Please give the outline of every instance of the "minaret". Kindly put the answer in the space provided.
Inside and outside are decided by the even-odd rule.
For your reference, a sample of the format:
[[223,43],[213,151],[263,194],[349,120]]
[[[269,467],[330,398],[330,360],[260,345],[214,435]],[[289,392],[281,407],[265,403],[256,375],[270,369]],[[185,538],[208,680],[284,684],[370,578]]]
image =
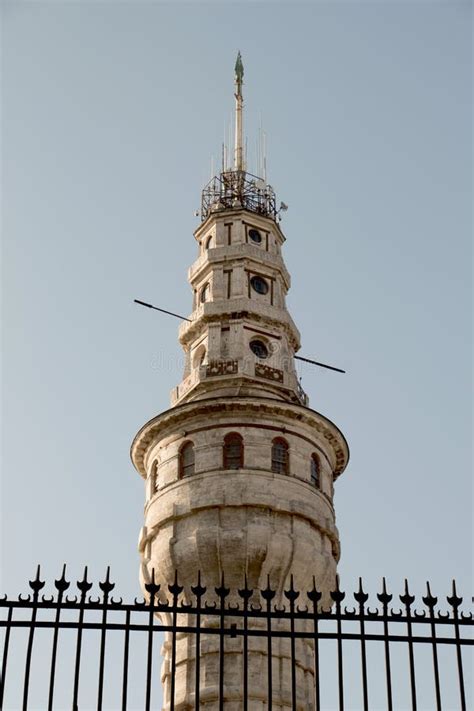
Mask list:
[[[300,347],[300,335],[285,305],[291,280],[281,255],[285,238],[279,225],[275,194],[265,181],[246,172],[242,155],[243,67],[239,52],[235,68],[236,128],[234,166],[212,179],[202,192],[201,223],[194,233],[199,253],[187,276],[194,295],[192,313],[179,329],[179,339],[187,358],[183,379],[171,393],[171,407],[144,425],[133,440],[131,454],[134,465],[146,482],[145,523],[140,536],[141,583],[149,582],[152,573],[164,589],[173,582],[176,569],[186,595],[199,578],[212,591],[225,573],[225,585],[236,590],[246,579],[250,588],[263,589],[269,583],[277,592],[275,603],[281,603],[292,573],[296,589],[310,590],[314,577],[327,605],[335,580],[340,549],[333,502],[333,483],[348,463],[348,446],[342,434],[330,420],[308,407],[308,399],[300,387],[293,357]],[[180,641],[177,659],[175,709],[192,709],[194,642],[186,637]],[[283,643],[274,647],[273,707],[282,711],[292,708],[285,665],[289,652]],[[298,650],[298,710],[314,710],[312,657],[305,641]],[[226,654],[226,710],[242,709],[242,683],[238,649]],[[202,657],[201,694],[207,711],[218,709],[218,682],[212,648]],[[255,678],[249,685],[249,709],[265,709],[257,671],[266,668],[265,650],[252,650]],[[169,664],[165,661],[169,650],[165,642],[163,674],[166,709],[169,702]]]

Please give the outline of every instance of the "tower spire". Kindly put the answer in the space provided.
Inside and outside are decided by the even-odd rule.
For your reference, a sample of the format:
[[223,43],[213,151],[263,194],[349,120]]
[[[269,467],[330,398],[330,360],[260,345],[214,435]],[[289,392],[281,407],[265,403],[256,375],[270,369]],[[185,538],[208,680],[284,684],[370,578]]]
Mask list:
[[235,67],[235,140],[234,163],[234,169],[237,171],[244,171],[243,150],[243,102],[242,87],[244,70],[240,50],[237,56]]

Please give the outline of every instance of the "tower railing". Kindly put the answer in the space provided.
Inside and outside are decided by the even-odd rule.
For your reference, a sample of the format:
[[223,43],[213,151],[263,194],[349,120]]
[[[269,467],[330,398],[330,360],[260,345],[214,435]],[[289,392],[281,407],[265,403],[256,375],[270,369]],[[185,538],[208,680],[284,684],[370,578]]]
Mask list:
[[[280,707],[298,711],[297,644],[308,641],[311,652],[309,683],[312,683],[313,709],[473,709],[472,687],[473,614],[464,610],[454,582],[451,594],[441,601],[432,593],[428,583],[420,610],[406,583],[398,599],[386,590],[385,580],[374,606],[360,583],[349,604],[346,594],[337,587],[330,593],[329,608],[314,583],[311,590],[300,592],[294,589],[292,577],[282,597],[284,604],[275,604],[276,592],[268,584],[264,590],[252,590],[244,581],[242,588],[231,592],[223,579],[219,586],[206,589],[200,579],[187,591],[177,579],[165,591],[152,581],[146,585],[147,598],[128,603],[114,597],[108,569],[105,580],[99,583],[100,595],[93,595],[86,569],[72,596],[65,572],[54,583],[54,594],[44,594],[39,567],[28,594],[17,599],[0,598],[0,626],[4,645],[1,653],[0,709],[177,708],[175,680],[179,674],[179,640],[188,637],[194,646],[193,708],[199,709],[208,677],[201,673],[207,640],[215,638],[220,661],[215,680],[216,708],[226,710],[225,654],[238,649],[243,711],[251,709],[252,679],[251,650],[259,640],[269,652],[262,677],[258,679],[260,696],[269,710],[278,691],[272,688],[272,651],[279,645],[280,659],[287,659],[288,692]],[[167,699],[160,701],[160,676],[156,667],[159,656],[157,641],[165,633],[170,665],[161,674],[168,680]],[[281,644],[287,644],[287,652],[281,657]]]
[[275,193],[272,187],[259,177],[241,170],[228,170],[212,178],[202,191],[201,208],[201,218],[203,222],[213,211],[221,209],[238,209],[243,208],[261,215],[275,219],[277,214]]

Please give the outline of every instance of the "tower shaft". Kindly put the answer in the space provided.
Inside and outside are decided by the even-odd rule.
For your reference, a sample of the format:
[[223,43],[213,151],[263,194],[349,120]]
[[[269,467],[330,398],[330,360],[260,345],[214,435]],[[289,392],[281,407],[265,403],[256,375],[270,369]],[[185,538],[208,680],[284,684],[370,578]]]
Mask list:
[[[177,570],[185,601],[199,578],[211,593],[225,577],[225,586],[235,591],[245,583],[255,591],[270,585],[276,592],[274,604],[283,606],[292,575],[296,590],[311,590],[314,578],[325,606],[330,605],[329,591],[334,589],[340,549],[333,502],[333,483],[348,463],[348,446],[342,434],[330,420],[310,408],[297,378],[294,356],[300,346],[300,334],[285,305],[290,279],[281,253],[285,238],[275,217],[273,192],[242,171],[242,65],[239,53],[236,65],[236,130],[235,169],[218,175],[219,189],[208,194],[203,223],[194,231],[199,253],[187,276],[193,293],[193,311],[180,328],[179,337],[186,359],[183,379],[171,393],[171,408],[144,424],[132,444],[132,461],[146,483],[145,523],[140,536],[141,580],[143,586],[154,577],[164,591],[174,580]],[[194,638],[186,634],[178,639],[175,684],[175,710],[193,709],[196,692],[205,711],[219,709],[218,667],[218,637],[210,635],[201,650],[200,689],[194,689],[196,651]],[[243,707],[243,664],[241,640],[231,640],[224,650],[224,711],[240,711]],[[274,709],[291,710],[290,652],[284,639],[272,646],[273,687],[271,693]],[[297,711],[314,711],[314,683],[311,642],[297,641]],[[269,663],[267,646],[256,637],[249,648],[248,663],[253,675],[249,680],[248,709],[264,711],[268,703],[259,681]],[[165,689],[165,709],[170,706],[170,644],[166,641],[162,676]]]

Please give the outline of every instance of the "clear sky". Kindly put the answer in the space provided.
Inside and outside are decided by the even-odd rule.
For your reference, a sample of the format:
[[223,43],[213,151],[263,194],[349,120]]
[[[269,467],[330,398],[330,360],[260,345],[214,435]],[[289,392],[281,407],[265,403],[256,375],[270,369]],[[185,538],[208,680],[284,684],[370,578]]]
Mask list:
[[471,3],[450,1],[261,3],[52,2],[2,2],[2,170],[3,300],[2,589],[12,594],[23,590],[37,562],[42,562],[47,580],[58,574],[64,561],[75,578],[87,562],[96,580],[110,563],[118,591],[128,598],[138,593],[137,537],[143,518],[143,484],[129,461],[129,445],[140,425],[169,406],[169,391],[181,379],[182,357],[177,340],[178,322],[132,304],[135,297],[187,315],[192,307],[186,271],[196,256],[194,214],[213,154],[217,165],[224,130],[233,108],[233,65],[239,48],[245,65],[245,117],[250,161],[261,115],[267,135],[269,181],[289,208],[281,225],[287,237],[284,256],[293,281],[287,304],[302,334],[302,354],[347,369],[346,376],[303,365],[300,370],[311,406],[334,421],[346,435],[352,453],[348,468],[336,485],[335,503],[342,544],[341,584],[351,591],[360,574],[375,593],[384,574],[396,593],[407,576],[418,594],[429,578],[436,594],[445,595],[454,576],[463,595],[470,596],[472,573],[471,348]]

